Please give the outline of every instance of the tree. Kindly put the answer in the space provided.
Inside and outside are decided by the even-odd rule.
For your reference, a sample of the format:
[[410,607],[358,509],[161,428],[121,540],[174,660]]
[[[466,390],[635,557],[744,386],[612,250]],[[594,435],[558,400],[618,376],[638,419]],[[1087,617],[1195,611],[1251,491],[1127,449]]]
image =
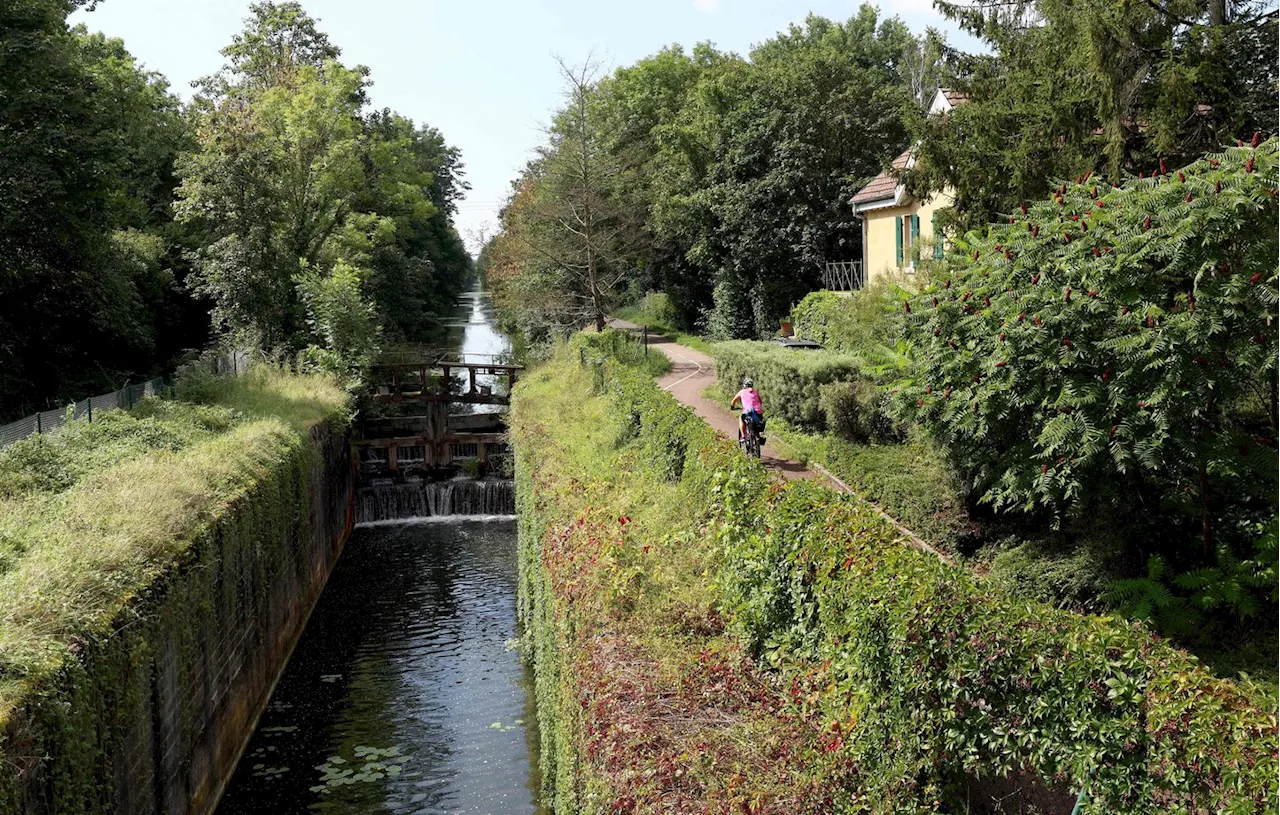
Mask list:
[[176,100],[158,75],[141,71],[119,41],[68,29],[65,16],[77,5],[53,0],[21,0],[0,7],[0,127],[4,139],[0,154],[0,414],[13,415],[118,386],[126,377],[152,373],[175,351],[173,335],[159,336],[157,329],[168,311],[182,306],[165,267],[172,163],[186,136]]
[[[377,222],[388,228],[360,233],[358,249],[348,242],[346,252],[360,254],[361,264],[367,268],[366,288],[376,304],[390,340],[428,342],[439,339],[444,325],[444,312],[452,307],[472,274],[472,262],[450,219],[465,188],[459,152],[446,144],[442,135],[432,127],[415,127],[413,122],[386,109],[368,116],[365,122],[365,165],[368,182],[365,191],[353,204],[357,212],[390,220]],[[352,222],[369,219],[353,217]]]
[[331,61],[320,68],[299,63],[280,85],[260,86],[255,80],[238,86],[219,81],[204,83],[218,95],[198,97],[194,109],[199,150],[184,156],[178,213],[182,220],[201,234],[203,247],[194,256],[193,288],[214,302],[214,321],[222,329],[259,339],[266,348],[299,347],[303,317],[293,282],[305,266],[315,266],[327,241],[344,222],[365,179],[360,156],[361,125],[357,101],[364,76]]
[[[427,340],[441,329],[440,311],[451,304],[470,273],[470,262],[449,218],[465,185],[459,154],[433,128],[421,128],[388,110],[364,114],[367,69],[346,67],[336,60],[340,52],[297,3],[257,3],[242,35],[223,51],[228,61],[221,72],[202,81],[193,108],[199,145],[183,159],[179,215],[198,237],[191,285],[214,302],[214,319],[220,329],[277,349],[297,350],[314,341],[336,342],[339,335],[315,314],[323,292],[341,291],[344,304],[359,290],[371,298],[378,323],[388,326],[394,339]],[[351,348],[325,346],[344,360],[354,359]]]
[[556,114],[548,131],[548,139],[527,171],[505,216],[515,240],[522,246],[526,269],[507,275],[507,280],[523,276],[527,281],[536,279],[559,299],[557,322],[572,325],[590,323],[603,330],[609,310],[632,267],[627,253],[636,225],[627,207],[621,205],[616,194],[619,164],[609,151],[596,101],[598,66],[589,60],[579,67],[558,62],[565,85],[565,106]]
[[1274,15],[1260,14],[1263,3],[1219,0],[1173,0],[1159,3],[1122,0],[1082,3],[1069,0],[939,2],[941,11],[989,45],[990,55],[953,55],[949,83],[969,94],[969,101],[947,117],[920,124],[920,150],[907,184],[918,197],[949,187],[957,192],[953,216],[961,232],[996,219],[999,214],[1047,193],[1053,179],[1095,172],[1116,183],[1124,172],[1149,171],[1160,157],[1179,164],[1253,131],[1276,132],[1276,30]]
[[753,50],[750,63],[728,58],[709,63],[677,120],[661,130],[663,180],[654,204],[655,230],[686,248],[686,256],[702,279],[711,281],[712,302],[698,304],[710,310],[711,329],[722,336],[749,337],[772,331],[789,306],[818,285],[823,262],[860,256],[861,231],[848,204],[849,198],[907,143],[906,123],[920,114],[900,67],[919,45],[899,19],[880,21],[874,8],[864,5],[855,17],[840,25],[815,16]]

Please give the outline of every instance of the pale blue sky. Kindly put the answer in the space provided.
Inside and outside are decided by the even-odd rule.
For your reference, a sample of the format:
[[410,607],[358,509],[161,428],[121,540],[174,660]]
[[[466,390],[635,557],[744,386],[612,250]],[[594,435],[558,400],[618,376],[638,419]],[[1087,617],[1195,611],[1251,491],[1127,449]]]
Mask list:
[[[460,207],[457,226],[474,250],[476,237],[487,227],[491,231],[511,181],[540,139],[540,126],[560,100],[561,84],[553,54],[578,63],[592,52],[611,68],[629,64],[673,42],[689,47],[704,40],[740,54],[811,12],[840,21],[856,13],[859,2],[830,0],[652,0],[626,3],[583,0],[473,0],[469,2],[430,0],[303,0],[303,5],[342,50],[345,63],[368,65],[372,73],[371,102],[441,129],[448,142],[461,148],[472,190]],[[218,52],[242,26],[249,0],[104,0],[94,12],[76,12],[71,21],[122,39],[144,65],[167,76],[176,92],[189,99],[191,80],[218,70],[222,60]],[[933,10],[931,0],[879,0],[882,15],[899,15],[917,34],[930,25],[941,28],[955,44],[972,44]]]

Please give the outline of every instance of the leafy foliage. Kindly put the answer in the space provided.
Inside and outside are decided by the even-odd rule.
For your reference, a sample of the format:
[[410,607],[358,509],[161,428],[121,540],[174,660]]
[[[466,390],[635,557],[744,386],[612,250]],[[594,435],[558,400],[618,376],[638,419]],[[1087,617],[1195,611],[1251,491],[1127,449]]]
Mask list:
[[1044,196],[1058,180],[1093,171],[1114,184],[1123,174],[1152,166],[1160,155],[1179,165],[1220,147],[1239,134],[1276,133],[1277,27],[1272,4],[1243,0],[1177,0],[1162,3],[1115,0],[1081,3],[1064,0],[956,0],[938,3],[940,11],[987,45],[986,54],[950,54],[947,84],[967,94],[967,102],[944,116],[919,124],[920,147],[908,183],[918,196],[945,188],[953,189],[957,202],[949,214],[964,230],[979,228],[1026,201]]
[[913,370],[899,391],[905,415],[924,424],[972,474],[983,498],[997,507],[1082,512],[1099,503],[1143,496],[1155,501],[1154,487],[1186,515],[1201,515],[1203,536],[1210,536],[1226,507],[1247,507],[1253,496],[1273,495],[1276,471],[1276,141],[1256,147],[1232,148],[1177,171],[1112,187],[1087,180],[1062,184],[1053,200],[1033,205],[984,235],[972,232],[956,240],[951,276],[908,299],[905,334],[912,342]]
[[160,261],[173,253],[169,224],[173,159],[186,143],[188,132],[163,78],[139,67],[120,41],[67,28],[66,17],[75,5],[59,0],[20,0],[0,8],[0,127],[5,136],[0,156],[0,378],[0,419],[96,390],[108,390],[128,376],[154,372],[186,344],[203,341],[204,329],[199,313],[175,288],[173,275]]
[[[340,367],[349,368],[376,352],[373,306],[396,339],[426,340],[439,328],[439,311],[451,303],[470,273],[470,263],[448,218],[464,185],[457,151],[446,146],[440,134],[388,111],[364,115],[367,68],[347,68],[336,60],[341,53],[297,3],[258,3],[245,29],[223,52],[229,61],[221,72],[203,80],[193,107],[199,148],[183,157],[179,215],[199,239],[192,284],[214,303],[214,321],[222,329],[275,349],[297,350],[315,339]],[[316,319],[319,285],[327,282],[335,296],[339,288],[364,329],[344,332],[341,342],[362,341],[363,348],[334,347],[334,319]],[[373,305],[368,307],[351,299],[357,295]]]
[[[1271,704],[1257,687],[1213,679],[1189,658],[1136,625],[1059,611],[1014,595],[898,542],[895,534],[870,508],[805,481],[769,485],[762,472],[656,388],[645,373],[611,365],[608,395],[579,400],[586,383],[575,362],[563,357],[528,379],[517,392],[515,433],[521,482],[522,616],[532,633],[548,781],[558,811],[581,811],[594,799],[645,805],[680,795],[690,811],[725,809],[720,764],[691,766],[687,783],[645,769],[659,767],[667,742],[654,743],[652,693],[667,692],[646,668],[666,630],[636,609],[669,606],[648,588],[690,578],[734,635],[776,676],[772,686],[797,720],[822,725],[808,774],[792,778],[795,785],[821,783],[823,812],[933,812],[963,803],[965,774],[1040,780],[1060,790],[1089,789],[1085,812],[1164,812],[1205,808],[1226,812],[1271,811],[1275,797]],[[739,752],[731,763],[746,789],[758,789],[763,811],[789,811],[771,781],[792,766],[787,759],[759,756],[760,765],[743,772]],[[581,408],[569,413],[546,403],[558,392],[573,393]],[[651,449],[669,449],[681,466],[650,468]],[[780,724],[755,731],[766,745],[790,739]],[[610,606],[607,586],[632,585],[627,605]],[[608,520],[634,515],[644,520],[614,533]],[[695,582],[710,564],[717,580],[709,588]],[[577,646],[591,650],[588,659],[572,660]],[[664,557],[644,561],[647,545]]]
[[[907,141],[906,121],[919,114],[911,83],[923,70],[919,43],[899,19],[880,20],[875,9],[865,4],[852,19],[840,24],[815,16],[753,49],[749,61],[703,44],[688,53],[674,46],[616,72],[589,88],[596,136],[592,153],[609,172],[598,198],[629,235],[624,248],[613,250],[615,270],[630,280],[633,292],[661,289],[671,297],[678,329],[707,328],[719,339],[755,337],[774,329],[789,304],[817,286],[823,261],[859,257],[862,232],[846,202]],[[539,291],[567,291],[565,278],[574,266],[550,251],[514,252],[519,245],[542,246],[520,214],[571,200],[546,184],[550,166],[571,154],[554,131],[540,156],[518,180],[494,246],[505,257],[497,266],[510,291],[509,308],[527,313],[524,324],[538,325],[538,314],[551,315]],[[561,318],[555,325],[582,324]]]

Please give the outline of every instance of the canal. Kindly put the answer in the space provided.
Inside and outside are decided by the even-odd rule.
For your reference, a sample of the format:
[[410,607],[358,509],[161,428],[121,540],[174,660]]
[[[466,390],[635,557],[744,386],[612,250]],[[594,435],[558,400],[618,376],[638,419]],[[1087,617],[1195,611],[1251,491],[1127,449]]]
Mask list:
[[[456,516],[359,525],[353,532],[218,808],[219,815],[302,812],[457,813],[499,815],[537,812],[537,736],[530,681],[515,650],[517,561],[514,520],[507,516]],[[496,328],[486,295],[478,289],[464,295],[450,327],[455,349],[462,353],[503,354],[510,348]]]

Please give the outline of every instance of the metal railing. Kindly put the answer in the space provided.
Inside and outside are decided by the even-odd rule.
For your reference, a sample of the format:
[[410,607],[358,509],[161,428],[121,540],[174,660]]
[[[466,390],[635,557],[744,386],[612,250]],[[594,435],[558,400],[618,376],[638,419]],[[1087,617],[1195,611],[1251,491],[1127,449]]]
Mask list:
[[823,288],[832,291],[853,291],[862,289],[865,284],[862,261],[828,261],[825,266],[822,273]]
[[[0,449],[34,435],[54,432],[65,425],[69,419],[93,421],[95,416],[113,410],[130,410],[146,397],[174,398],[174,376],[170,374],[134,384],[127,384],[121,389],[91,397],[69,404],[63,408],[38,412],[4,425],[0,425]],[[213,358],[214,371],[220,375],[235,375],[245,372],[250,366],[248,351],[231,351]]]

